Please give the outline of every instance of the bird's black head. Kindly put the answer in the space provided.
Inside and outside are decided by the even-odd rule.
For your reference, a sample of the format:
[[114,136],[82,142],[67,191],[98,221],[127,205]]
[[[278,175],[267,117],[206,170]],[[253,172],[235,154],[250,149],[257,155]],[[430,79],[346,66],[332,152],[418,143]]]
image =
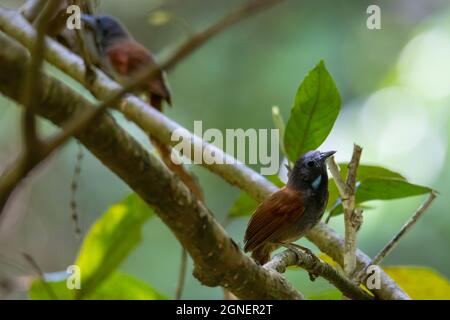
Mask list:
[[309,190],[314,192],[327,185],[328,179],[325,161],[326,159],[335,153],[335,151],[324,152],[316,151],[309,151],[296,161],[295,165],[289,175],[288,186],[300,191],[304,191]]
[[99,16],[83,15],[82,20],[87,31],[93,32],[95,35],[97,43],[101,46],[103,50],[114,44],[118,41],[124,39],[128,39],[130,35],[123,25],[119,21],[114,18],[110,16]]

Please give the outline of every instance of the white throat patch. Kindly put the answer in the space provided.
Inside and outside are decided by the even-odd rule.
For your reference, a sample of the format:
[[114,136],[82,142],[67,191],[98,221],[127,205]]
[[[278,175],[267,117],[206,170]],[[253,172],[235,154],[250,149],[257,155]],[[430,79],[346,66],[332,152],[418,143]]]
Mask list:
[[311,186],[312,186],[314,190],[317,190],[320,184],[322,179],[322,175],[320,175],[312,182]]

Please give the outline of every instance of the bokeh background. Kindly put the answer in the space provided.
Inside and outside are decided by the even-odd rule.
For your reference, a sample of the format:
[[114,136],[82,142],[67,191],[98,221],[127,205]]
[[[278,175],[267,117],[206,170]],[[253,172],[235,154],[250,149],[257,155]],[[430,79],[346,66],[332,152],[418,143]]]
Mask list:
[[[386,265],[427,265],[450,277],[450,206],[449,199],[450,165],[449,161],[450,131],[449,121],[450,85],[450,2],[443,0],[402,0],[388,1],[333,0],[321,1],[288,0],[274,8],[242,22],[221,34],[180,64],[168,76],[173,92],[174,107],[166,113],[185,127],[192,129],[194,120],[203,120],[203,128],[272,128],[271,107],[278,104],[284,117],[288,118],[294,95],[300,82],[320,59],[324,59],[343,98],[343,109],[331,134],[322,148],[338,150],[337,160],[349,160],[354,141],[364,147],[362,162],[381,165],[404,174],[410,181],[434,187],[441,193],[432,207],[385,261]],[[30,269],[20,252],[30,253],[46,273],[65,270],[75,259],[80,243],[75,237],[70,216],[70,186],[77,150],[74,140],[44,164],[23,185],[8,208],[7,216],[0,224],[0,277],[17,276]],[[116,16],[127,26],[135,37],[156,53],[159,58],[166,56],[192,32],[201,30],[242,2],[237,0],[109,0],[100,2],[99,12]],[[119,269],[142,279],[167,296],[172,297],[176,286],[181,250],[170,230],[156,217],[145,225],[142,242]],[[111,205],[130,193],[130,189],[85,150],[77,197],[83,232]],[[359,247],[372,256],[378,252],[411,215],[425,197],[414,197],[401,200],[371,203],[374,208],[365,212],[363,226],[359,233]],[[0,170],[15,159],[20,144],[19,123],[19,107],[0,96]],[[193,167],[205,189],[207,204],[222,222],[239,191],[203,168]],[[314,296],[332,288],[324,281],[310,282],[305,271],[293,270],[287,274],[292,283],[306,294]],[[184,298],[200,299],[223,298],[222,289],[201,286],[189,270]],[[381,7],[382,30],[369,30],[366,26],[368,4],[377,4]],[[242,217],[228,224],[227,229],[237,242],[241,245],[247,219]],[[118,115],[121,123],[144,144],[148,145],[147,138],[135,127]],[[331,220],[330,224],[342,234],[343,225],[341,216]],[[0,5],[18,8],[24,1],[0,0]],[[54,127],[45,121],[40,122],[45,133],[55,131]],[[22,293],[13,293],[5,297],[27,297]],[[302,240],[310,248],[316,247]],[[173,17],[167,21],[167,12]]]

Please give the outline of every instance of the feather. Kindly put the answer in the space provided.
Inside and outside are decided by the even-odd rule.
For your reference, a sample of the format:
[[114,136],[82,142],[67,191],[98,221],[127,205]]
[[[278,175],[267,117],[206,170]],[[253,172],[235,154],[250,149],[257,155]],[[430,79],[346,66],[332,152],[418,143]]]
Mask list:
[[244,249],[246,252],[254,250],[264,243],[279,242],[284,240],[279,231],[285,229],[280,226],[289,225],[298,221],[304,212],[304,205],[300,193],[285,187],[273,194],[258,207],[252,216],[249,222],[244,239],[245,243]]

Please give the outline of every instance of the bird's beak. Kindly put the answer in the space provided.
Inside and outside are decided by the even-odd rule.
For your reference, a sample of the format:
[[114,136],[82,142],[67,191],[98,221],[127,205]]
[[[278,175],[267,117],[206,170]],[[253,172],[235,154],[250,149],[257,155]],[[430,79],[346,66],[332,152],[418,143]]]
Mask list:
[[337,152],[335,151],[328,151],[326,152],[321,152],[320,155],[321,160],[323,160],[323,161],[327,159],[329,157],[335,154]]
[[96,21],[94,17],[90,15],[84,14],[82,14],[81,17],[81,21],[83,21],[84,25],[85,28],[92,31],[95,31],[97,26],[96,25]]

